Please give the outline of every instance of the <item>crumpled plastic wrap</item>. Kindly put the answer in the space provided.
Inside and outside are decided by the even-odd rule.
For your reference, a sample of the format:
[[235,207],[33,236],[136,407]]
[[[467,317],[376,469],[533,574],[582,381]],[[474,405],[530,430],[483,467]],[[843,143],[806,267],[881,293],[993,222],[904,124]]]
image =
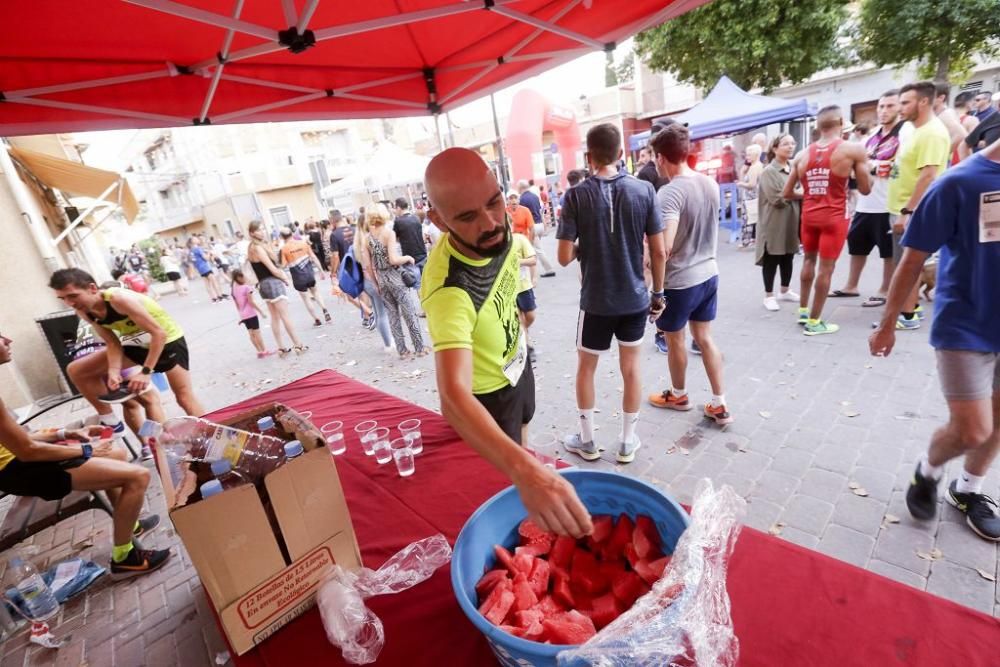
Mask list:
[[384,644],[384,630],[381,620],[365,606],[364,599],[372,596],[396,593],[412,587],[426,580],[440,567],[451,560],[452,550],[444,535],[438,534],[410,544],[389,559],[376,571],[366,568],[347,570],[335,564],[331,574],[320,587],[317,594],[317,603],[329,641],[341,649],[345,660],[353,664],[370,664],[376,660]]
[[738,661],[739,643],[734,633],[726,584],[727,567],[746,509],[746,502],[728,485],[716,490],[709,479],[703,479],[698,484],[695,492],[690,524],[680,538],[664,576],[630,609],[581,646],[558,654],[558,665],[579,665],[584,663],[601,667],[694,667],[734,667]]

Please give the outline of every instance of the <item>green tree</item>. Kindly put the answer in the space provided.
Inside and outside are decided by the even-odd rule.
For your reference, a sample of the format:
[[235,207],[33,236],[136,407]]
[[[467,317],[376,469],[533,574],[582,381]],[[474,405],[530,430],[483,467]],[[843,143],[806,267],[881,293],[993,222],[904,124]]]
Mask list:
[[800,2],[784,0],[716,0],[636,36],[636,51],[652,69],[672,72],[681,82],[693,84],[703,89],[710,89],[721,75],[727,75],[738,85],[746,89],[760,87],[767,91],[783,84],[803,81],[818,71],[846,61],[841,47],[840,32],[847,22],[848,0],[811,0]]
[[953,77],[962,78],[972,68],[972,56],[978,53],[987,56],[1000,55],[1000,2],[996,0],[864,0],[861,6],[857,42],[858,56],[879,66],[919,63],[921,75],[944,81]]

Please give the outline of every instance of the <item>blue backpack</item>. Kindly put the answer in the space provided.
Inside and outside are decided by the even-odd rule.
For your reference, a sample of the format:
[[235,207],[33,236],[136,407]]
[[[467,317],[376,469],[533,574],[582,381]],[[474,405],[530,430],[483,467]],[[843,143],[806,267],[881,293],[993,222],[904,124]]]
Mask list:
[[360,265],[354,257],[354,248],[352,244],[348,249],[342,261],[338,270],[338,278],[340,289],[346,294],[354,298],[358,298],[364,288],[364,277],[362,269]]

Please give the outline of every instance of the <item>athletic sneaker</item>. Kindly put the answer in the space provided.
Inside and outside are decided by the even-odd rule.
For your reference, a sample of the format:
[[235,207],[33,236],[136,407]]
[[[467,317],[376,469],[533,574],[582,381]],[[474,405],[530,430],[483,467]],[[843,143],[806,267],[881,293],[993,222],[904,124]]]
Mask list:
[[324,318],[328,323],[332,321],[332,318],[330,313],[327,309],[323,309]]
[[314,326],[318,327],[322,326],[322,323],[320,319],[316,318],[315,320],[314,318]]
[[[102,395],[98,396],[98,400],[104,403],[111,404],[121,404],[137,396],[138,394],[129,390],[125,384],[121,384],[119,388]],[[144,393],[153,389],[152,383],[148,383],[146,387],[140,393]]]
[[693,354],[701,356],[702,352],[701,349],[695,340],[691,340],[690,350]]
[[619,441],[618,452],[616,456],[617,461],[621,463],[629,463],[633,461],[635,457],[635,453],[641,446],[641,442],[638,436],[634,436],[634,442],[630,443]]
[[800,295],[790,290],[786,292],[780,292],[777,299],[781,301],[796,302],[800,302]]
[[141,449],[140,456],[141,461],[148,461],[153,459],[153,454],[152,450],[149,445],[144,444]]
[[137,538],[152,531],[160,523],[160,519],[159,515],[153,514],[138,520],[138,526],[135,527],[133,531],[133,537]]
[[657,332],[654,336],[654,345],[657,351],[663,354],[668,354],[668,346],[663,333]]
[[113,579],[123,579],[141,575],[154,571],[164,565],[171,555],[169,550],[141,550],[134,547],[122,562],[111,562],[111,574]]
[[992,541],[1000,541],[1000,519],[995,512],[997,505],[996,501],[984,494],[979,493],[957,492],[957,479],[949,483],[948,492],[946,499],[951,505],[966,515],[966,522],[975,533],[984,539]]
[[929,520],[935,517],[937,509],[938,480],[923,476],[920,471],[920,463],[918,462],[912,479],[906,493],[906,504],[908,509],[913,517],[920,520]]
[[773,312],[779,311],[780,307],[776,298],[772,296],[770,297],[764,297],[763,304],[766,310]]
[[814,324],[806,323],[804,333],[807,336],[812,336],[836,333],[839,329],[838,325],[819,320]]
[[717,424],[722,425],[726,425],[733,422],[733,418],[727,409],[725,405],[713,406],[711,402],[710,402],[705,405],[704,412],[705,417],[713,420]]
[[592,440],[588,442],[584,443],[579,434],[573,434],[563,438],[563,446],[569,452],[576,454],[585,460],[589,461],[593,461],[600,458],[600,454],[596,446]]
[[926,312],[922,306],[918,304],[913,311],[915,315],[917,320],[924,320],[926,316]]
[[912,319],[906,319],[902,314],[897,318],[896,327],[897,330],[912,330],[919,329],[921,325],[920,317],[915,315]]
[[797,321],[799,325],[805,326],[808,322],[809,318],[809,313],[808,309],[799,307],[798,312],[798,317]]
[[648,401],[655,407],[680,411],[689,411],[693,407],[687,394],[680,396],[676,395],[669,389],[656,394],[650,395]]

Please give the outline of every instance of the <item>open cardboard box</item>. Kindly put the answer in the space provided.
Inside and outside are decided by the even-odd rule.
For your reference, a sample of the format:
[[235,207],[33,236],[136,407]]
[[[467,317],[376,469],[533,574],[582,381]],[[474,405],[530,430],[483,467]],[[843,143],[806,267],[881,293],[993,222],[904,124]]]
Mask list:
[[[325,447],[317,446],[266,476],[264,481],[291,563],[285,562],[259,495],[251,484],[170,511],[170,517],[215,608],[232,649],[242,655],[315,604],[315,592],[333,563],[349,568],[361,567],[361,557],[335,464]],[[224,422],[237,427],[251,418],[245,413]],[[259,417],[285,407],[273,405],[253,411]],[[165,464],[160,468],[165,487],[171,483]]]

